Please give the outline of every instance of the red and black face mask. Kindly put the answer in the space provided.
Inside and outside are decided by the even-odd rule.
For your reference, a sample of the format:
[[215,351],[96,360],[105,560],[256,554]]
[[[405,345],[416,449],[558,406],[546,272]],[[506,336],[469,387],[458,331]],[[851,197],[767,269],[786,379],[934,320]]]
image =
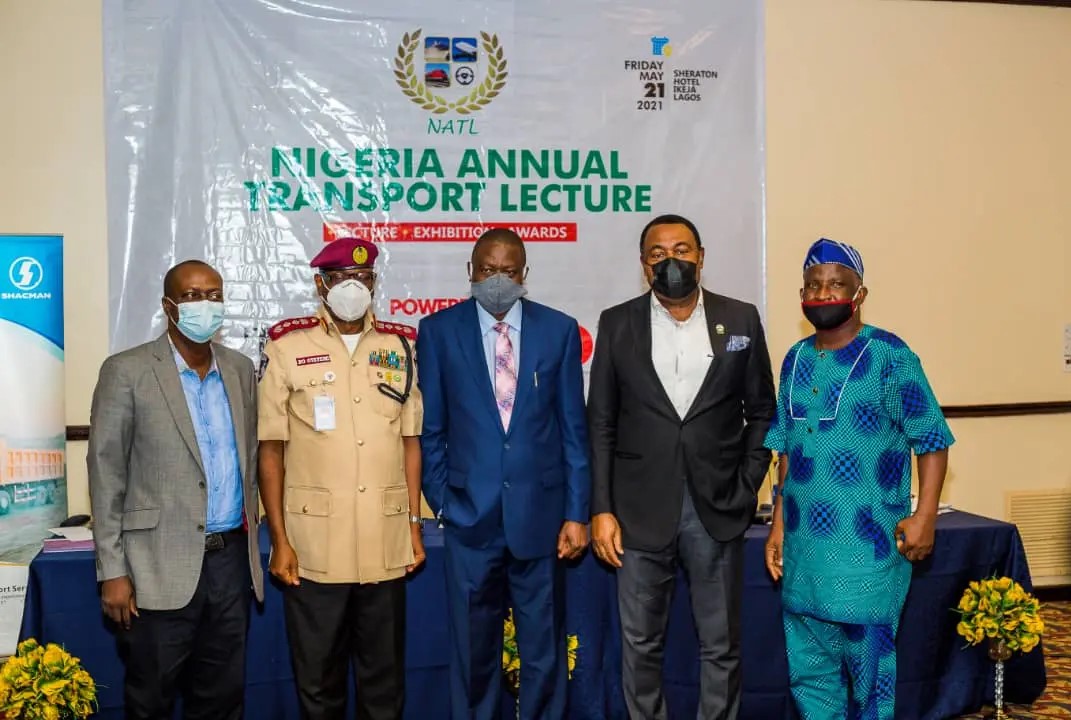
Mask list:
[[855,296],[846,300],[822,301],[805,301],[801,303],[804,316],[817,330],[833,330],[847,323],[853,316],[858,306],[854,300],[859,293],[858,289]]

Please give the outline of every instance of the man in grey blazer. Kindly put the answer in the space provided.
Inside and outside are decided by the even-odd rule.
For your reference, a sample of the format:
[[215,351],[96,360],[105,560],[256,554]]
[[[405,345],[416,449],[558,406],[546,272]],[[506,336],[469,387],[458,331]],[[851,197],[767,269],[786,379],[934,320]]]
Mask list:
[[238,720],[243,710],[246,637],[252,593],[263,599],[263,582],[257,541],[258,497],[256,482],[257,419],[255,370],[249,359],[211,341],[224,316],[222,277],[207,264],[188,260],[173,267],[165,276],[162,303],[168,330],[156,340],[109,357],[102,366],[92,403],[88,466],[96,548],[96,562],[104,612],[117,624],[120,651],[126,664],[125,703],[127,719],[170,720],[176,696],[182,694],[186,720]]

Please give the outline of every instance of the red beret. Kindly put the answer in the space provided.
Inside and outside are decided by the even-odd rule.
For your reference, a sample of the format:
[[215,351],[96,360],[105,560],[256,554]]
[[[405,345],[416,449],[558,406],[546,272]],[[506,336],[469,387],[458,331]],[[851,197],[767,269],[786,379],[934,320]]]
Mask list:
[[339,238],[329,242],[325,246],[310,262],[310,266],[324,270],[342,269],[358,267],[373,267],[379,250],[374,243],[366,240],[354,238]]

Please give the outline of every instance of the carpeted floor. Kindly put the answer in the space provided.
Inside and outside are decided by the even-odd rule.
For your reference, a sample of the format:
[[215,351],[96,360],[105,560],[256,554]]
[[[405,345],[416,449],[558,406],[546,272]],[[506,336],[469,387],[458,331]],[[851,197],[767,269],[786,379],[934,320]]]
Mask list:
[[[1042,696],[1030,706],[1016,705],[1006,705],[1005,710],[1009,718],[1023,719],[1032,718],[1071,718],[1071,601],[1042,602],[1042,616],[1046,625],[1044,644],[1047,684],[1046,689]],[[987,707],[985,712],[964,716],[962,718],[985,718],[993,710]]]

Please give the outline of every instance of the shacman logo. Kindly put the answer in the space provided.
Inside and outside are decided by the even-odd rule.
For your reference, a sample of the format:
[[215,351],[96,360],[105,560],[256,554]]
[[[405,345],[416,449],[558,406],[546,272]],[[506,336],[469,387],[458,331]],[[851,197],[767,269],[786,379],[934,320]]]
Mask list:
[[39,261],[32,257],[22,256],[13,261],[9,268],[9,279],[12,285],[21,291],[26,292],[31,291],[39,285],[43,278],[43,269]]
[[[394,74],[403,93],[423,109],[437,115],[452,112],[465,115],[478,111],[490,103],[504,88],[508,76],[506,60],[497,35],[481,32],[479,48],[475,37],[428,36],[421,42],[422,28],[404,35],[397,51]],[[429,87],[448,89],[455,85],[462,87],[473,85],[477,79],[476,69],[480,66],[479,49],[483,51],[486,61],[486,76],[474,89],[457,99],[451,99],[432,92]],[[417,73],[417,53],[423,47],[423,73]]]

